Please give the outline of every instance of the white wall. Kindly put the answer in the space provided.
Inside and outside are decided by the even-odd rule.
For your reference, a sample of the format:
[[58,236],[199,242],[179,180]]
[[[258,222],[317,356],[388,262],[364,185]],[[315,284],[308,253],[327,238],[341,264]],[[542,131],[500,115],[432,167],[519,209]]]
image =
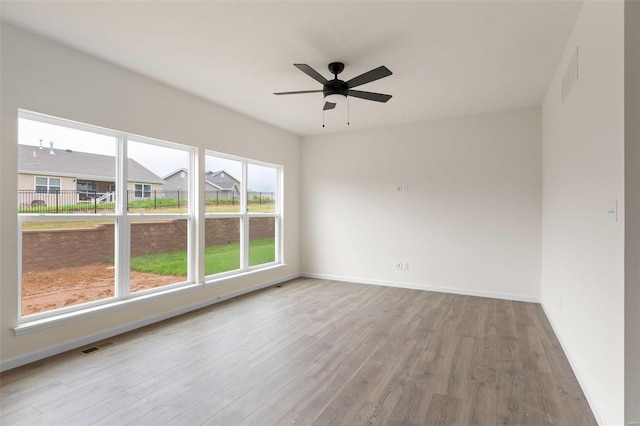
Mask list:
[[[542,111],[543,146],[542,150],[543,178],[542,302],[597,418],[603,424],[624,424],[624,214],[620,213],[615,223],[608,212],[609,200],[617,199],[619,212],[624,212],[624,21],[623,2],[600,2],[586,1],[544,99]],[[577,45],[579,49],[579,78],[565,103],[561,103],[561,83],[566,67]]]
[[229,280],[218,288],[207,287],[108,313],[15,337],[12,331],[18,316],[17,269],[18,259],[16,249],[18,235],[15,203],[0,203],[1,294],[0,335],[0,358],[4,368],[51,353],[67,344],[80,344],[89,336],[102,336],[110,330],[119,330],[208,300],[299,274],[299,137],[230,111],[206,101],[3,23],[1,35],[1,160],[1,199],[15,200],[17,185],[17,113],[20,108],[114,129],[283,165],[285,198],[284,213],[286,223],[284,239],[285,267]]
[[[539,299],[541,232],[540,109],[524,110],[421,123],[364,131],[308,137],[303,139],[302,158],[302,228],[303,272],[309,275],[402,286],[528,300]],[[395,261],[409,262],[409,270],[393,270]],[[408,185],[408,192],[394,193],[395,184]]]
[[625,424],[640,423],[640,228],[640,1],[627,1],[625,5],[625,172],[625,341]]

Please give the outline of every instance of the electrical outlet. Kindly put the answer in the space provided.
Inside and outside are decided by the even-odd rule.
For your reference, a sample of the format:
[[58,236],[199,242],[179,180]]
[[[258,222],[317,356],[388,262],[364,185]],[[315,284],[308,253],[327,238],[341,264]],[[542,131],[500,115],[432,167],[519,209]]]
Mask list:
[[394,262],[394,269],[397,270],[408,270],[409,268],[409,263],[407,262]]

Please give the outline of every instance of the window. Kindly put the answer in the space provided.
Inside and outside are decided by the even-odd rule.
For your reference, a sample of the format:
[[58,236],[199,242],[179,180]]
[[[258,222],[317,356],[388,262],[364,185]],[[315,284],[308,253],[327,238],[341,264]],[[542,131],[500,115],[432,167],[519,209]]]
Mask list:
[[[200,176],[193,175],[198,153],[195,148],[24,111],[20,111],[18,134],[18,208],[20,269],[19,273],[20,321],[30,321],[144,296],[151,297],[163,291],[278,265],[282,262],[281,166],[203,150],[205,170]],[[196,254],[199,232],[203,232],[205,246]],[[53,171],[57,177],[38,175],[39,170]],[[42,149],[41,139],[52,141],[50,149]],[[205,265],[197,270],[197,260],[202,258]],[[200,221],[195,219],[204,219],[204,227],[196,226]],[[196,194],[204,194],[204,201]]]
[[134,197],[137,198],[151,198],[151,185],[149,184],[135,184]]
[[50,193],[55,194],[60,192],[61,186],[61,182],[60,178],[44,177],[35,177],[35,189],[36,193],[42,193],[46,194]]
[[247,211],[249,215],[249,265],[254,266],[274,262],[276,258],[276,225],[279,215],[273,215],[276,211],[276,191],[278,187],[278,169],[270,166],[248,163],[247,168],[248,187],[247,196]]
[[[90,203],[87,194],[90,187],[87,181],[79,182],[73,177],[89,172],[85,161],[92,160],[92,173],[114,179],[116,175],[115,154],[118,142],[116,135],[90,131],[85,127],[69,126],[65,122],[20,113],[19,118],[18,163],[18,194],[21,262],[20,279],[21,316],[45,316],[53,312],[69,311],[82,306],[105,303],[115,299],[117,275],[114,268],[116,232],[121,219],[115,214],[115,203]],[[46,169],[64,177],[35,176],[35,189],[29,183],[34,182],[31,173]],[[40,149],[39,138],[53,141],[51,149]]]
[[237,271],[249,270],[267,265],[276,264],[281,261],[279,256],[281,219],[279,203],[279,184],[281,177],[281,167],[216,153],[208,152],[205,158],[205,189],[205,275],[209,276]]
[[97,183],[93,182],[82,182],[78,179],[76,187],[78,197],[78,201],[90,201],[96,198],[98,189],[97,187]]
[[[194,210],[189,200],[166,200],[163,196],[163,177],[172,168],[190,170],[195,156],[193,148],[104,129],[37,114],[21,111],[19,115],[18,159],[18,193],[21,266],[19,286],[21,318],[36,319],[138,296],[194,282],[193,259],[195,254],[191,247]],[[45,167],[64,177],[35,176],[35,191],[33,187],[34,172]],[[39,139],[53,140],[51,149],[40,149]]]
[[130,265],[129,278],[131,295],[196,280],[190,278],[196,275],[189,272],[190,258],[194,255],[189,245],[190,238],[189,231],[192,220],[191,209],[188,197],[188,181],[182,196],[176,197],[174,191],[165,189],[166,181],[160,176],[175,175],[177,170],[190,170],[193,151],[174,144],[164,143],[137,137],[129,137],[127,148],[128,155],[127,168],[127,175],[130,179],[139,180],[143,179],[152,183],[136,183],[129,192],[127,204],[127,216],[130,220],[130,232],[129,257]]

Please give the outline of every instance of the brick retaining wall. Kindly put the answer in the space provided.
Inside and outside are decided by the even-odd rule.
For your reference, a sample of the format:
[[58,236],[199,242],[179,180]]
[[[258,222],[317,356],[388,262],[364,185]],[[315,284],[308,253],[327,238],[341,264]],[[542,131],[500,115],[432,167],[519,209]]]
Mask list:
[[[22,237],[22,271],[44,270],[86,265],[94,263],[106,263],[114,257],[114,224],[103,224],[93,228],[42,230],[24,230]],[[133,222],[131,226],[131,256],[185,249],[187,245],[187,220],[172,220],[170,221],[157,221]],[[226,244],[239,241],[239,219],[227,218],[216,218],[205,220],[205,240],[208,245]],[[251,240],[273,237],[275,233],[275,223],[273,218],[251,218],[249,231]]]

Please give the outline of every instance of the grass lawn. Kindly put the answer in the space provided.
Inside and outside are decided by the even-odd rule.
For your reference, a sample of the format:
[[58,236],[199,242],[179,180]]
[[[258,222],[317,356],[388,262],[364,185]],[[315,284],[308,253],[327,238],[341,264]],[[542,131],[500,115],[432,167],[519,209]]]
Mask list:
[[[163,275],[183,276],[187,275],[187,258],[186,249],[170,252],[144,255],[131,258],[131,269],[136,271],[152,273]],[[234,270],[240,268],[240,250],[239,243],[228,244],[205,247],[205,274],[209,275]],[[267,238],[250,241],[249,252],[250,266],[271,262],[275,260],[275,243],[274,238]]]

